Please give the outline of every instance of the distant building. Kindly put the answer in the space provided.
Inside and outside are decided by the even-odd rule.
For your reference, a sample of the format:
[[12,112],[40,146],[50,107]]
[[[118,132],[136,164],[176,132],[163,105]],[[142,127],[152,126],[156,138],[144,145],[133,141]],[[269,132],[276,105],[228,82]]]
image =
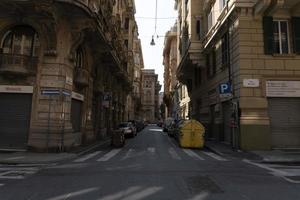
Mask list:
[[142,104],[142,119],[151,122],[155,122],[159,117],[159,103],[158,105],[159,99],[159,92],[161,88],[161,86],[158,82],[158,76],[153,69],[142,69],[141,74],[141,80],[142,84],[141,88]]
[[164,61],[163,59],[164,71],[164,90],[165,118],[170,117],[177,119],[187,119],[189,115],[189,106],[190,100],[188,95],[187,88],[185,84],[179,82],[176,75],[177,69],[179,63],[178,54],[179,54],[177,46],[178,46],[178,36],[177,23],[171,29],[171,30],[166,33],[165,38],[164,48],[163,55]]

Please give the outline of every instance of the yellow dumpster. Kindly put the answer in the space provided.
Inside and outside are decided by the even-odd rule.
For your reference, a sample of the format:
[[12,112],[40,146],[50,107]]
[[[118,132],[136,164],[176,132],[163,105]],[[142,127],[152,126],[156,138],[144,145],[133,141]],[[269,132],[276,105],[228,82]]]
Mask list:
[[179,139],[179,143],[181,147],[186,148],[203,148],[204,144],[204,137],[205,129],[203,125],[199,122],[195,120],[187,120],[185,121],[179,125]]

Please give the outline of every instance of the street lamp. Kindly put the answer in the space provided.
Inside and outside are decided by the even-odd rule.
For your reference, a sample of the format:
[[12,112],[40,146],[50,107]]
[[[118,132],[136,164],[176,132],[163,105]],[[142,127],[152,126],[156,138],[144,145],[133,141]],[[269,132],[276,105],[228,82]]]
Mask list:
[[152,41],[151,39],[150,45],[153,46],[155,45],[154,36],[152,36]]

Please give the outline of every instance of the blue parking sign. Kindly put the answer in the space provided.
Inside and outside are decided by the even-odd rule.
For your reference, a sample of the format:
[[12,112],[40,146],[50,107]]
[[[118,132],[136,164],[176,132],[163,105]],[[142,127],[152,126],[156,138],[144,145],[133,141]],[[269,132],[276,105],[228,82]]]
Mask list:
[[223,83],[219,85],[219,90],[220,94],[224,94],[231,93],[232,92],[231,87],[231,85],[228,81],[227,83]]

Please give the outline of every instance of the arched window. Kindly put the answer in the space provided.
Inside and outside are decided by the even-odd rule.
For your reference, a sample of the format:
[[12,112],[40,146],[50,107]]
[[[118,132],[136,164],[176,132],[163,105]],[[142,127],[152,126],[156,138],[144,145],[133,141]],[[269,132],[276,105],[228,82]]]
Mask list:
[[38,56],[38,52],[40,45],[38,35],[35,30],[28,26],[16,26],[7,32],[4,37],[2,45],[3,51],[3,53],[8,54],[20,55],[24,55],[34,57]]
[[84,68],[84,61],[83,50],[81,46],[77,48],[75,58],[75,67],[78,68]]

